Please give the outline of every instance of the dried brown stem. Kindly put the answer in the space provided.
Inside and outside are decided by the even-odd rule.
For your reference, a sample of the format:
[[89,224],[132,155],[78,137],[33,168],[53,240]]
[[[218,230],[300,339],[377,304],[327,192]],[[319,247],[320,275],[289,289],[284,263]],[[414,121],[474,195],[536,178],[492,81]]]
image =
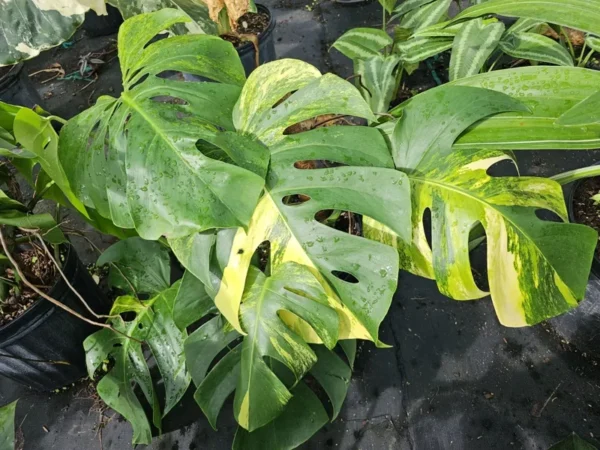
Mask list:
[[116,316],[104,315],[100,315],[94,312],[92,308],[88,304],[81,295],[72,285],[62,270],[60,266],[47,247],[41,236],[37,232],[33,234],[38,238],[46,254],[50,259],[71,291],[76,295],[81,302],[90,313],[97,318],[112,318]]

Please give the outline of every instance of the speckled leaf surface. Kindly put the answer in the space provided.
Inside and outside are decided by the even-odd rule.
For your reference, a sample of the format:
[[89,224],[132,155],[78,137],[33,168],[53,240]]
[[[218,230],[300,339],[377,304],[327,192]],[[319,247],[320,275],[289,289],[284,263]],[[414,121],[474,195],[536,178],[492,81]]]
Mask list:
[[[179,401],[187,389],[191,380],[186,368],[183,352],[184,341],[187,337],[185,330],[179,330],[173,320],[173,305],[180,284],[178,283],[149,300],[143,301],[131,296],[117,297],[110,314],[135,313],[135,318],[126,323],[119,317],[110,320],[113,327],[129,336],[134,337],[137,341],[107,329],[96,332],[84,341],[88,371],[91,378],[97,370],[110,356],[116,364],[98,383],[97,390],[102,399],[111,407],[124,416],[132,425],[134,429],[133,444],[148,444],[151,440],[151,430],[143,408],[133,389],[131,381],[135,381],[153,408],[153,423],[160,428],[160,418],[165,416]],[[139,341],[147,343],[155,359],[165,386],[165,405],[161,415],[160,408],[148,367]]]
[[[597,92],[600,84],[600,71],[571,67],[536,66],[494,71],[455,81],[449,84],[491,89],[517,98],[528,107],[529,112],[509,112],[486,118],[469,127],[455,142],[454,148],[477,150],[484,148],[508,150],[594,149],[600,147],[600,124],[596,123],[580,126],[568,126],[557,123],[558,118],[579,103]],[[407,101],[389,112],[398,117],[403,109],[411,101]],[[384,128],[389,134],[393,125],[390,121]],[[444,86],[433,89],[443,90]]]
[[[331,127],[288,136],[272,149],[272,158],[266,191],[259,204],[247,230],[240,229],[235,236],[215,301],[216,305],[237,330],[244,332],[237,318],[247,271],[256,248],[264,241],[270,241],[272,271],[287,260],[308,266],[326,288],[329,303],[340,314],[340,337],[369,339],[378,342],[378,328],[388,309],[397,281],[397,260],[392,249],[375,242],[328,227],[314,218],[319,211],[334,209],[353,212],[375,218],[393,228],[404,237],[409,235],[409,219],[408,182],[403,174],[392,169],[392,162],[386,144],[377,130],[363,127]],[[347,166],[308,170],[295,168],[295,162],[315,159],[327,159]],[[309,200],[299,204],[289,203],[287,199],[296,195],[308,196]],[[308,341],[319,342],[318,337],[306,329],[302,334]],[[336,272],[351,274],[358,282],[349,282],[337,276]],[[294,317],[286,317],[286,321],[301,330],[305,328]],[[396,189],[379,189],[381,185],[394,186]]]
[[3,0],[0,10],[0,66],[9,65],[37,56],[40,52],[60,44],[70,38],[77,29],[83,23],[85,11],[89,8],[76,0]]
[[160,243],[153,241],[147,241],[137,236],[117,242],[104,251],[97,261],[98,266],[109,264],[108,284],[122,290],[130,295],[145,294],[153,295],[169,288],[170,284],[170,259],[168,249]]
[[[123,228],[134,228],[144,239],[156,239],[161,236],[178,237],[216,227],[246,226],[262,190],[269,156],[267,148],[250,137],[234,134],[231,114],[245,77],[242,65],[233,46],[220,38],[204,35],[175,36],[146,45],[156,34],[175,24],[188,20],[184,13],[171,9],[164,9],[154,13],[136,16],[126,21],[119,30],[119,56],[123,77],[124,91],[119,99],[101,97],[95,106],[70,120],[61,133],[59,154],[73,190],[85,205],[96,209],[98,213]],[[157,77],[164,70],[180,71],[208,78],[218,82],[186,82]],[[256,173],[238,165],[242,150],[246,151],[243,158]],[[204,152],[197,149],[196,142],[208,150]]]
[[[398,239],[381,229],[369,230],[366,234],[396,244],[400,253],[401,266],[418,274],[434,276],[441,292],[455,299],[464,300],[480,298],[488,294],[477,287],[473,278],[469,256],[469,232],[481,222],[487,237],[487,263],[490,292],[499,320],[504,325],[514,327],[534,324],[574,308],[583,297],[597,235],[593,230],[582,225],[544,221],[535,216],[538,209],[551,210],[566,221],[567,214],[560,185],[552,180],[532,177],[491,177],[486,170],[497,162],[511,159],[507,154],[496,150],[452,150],[452,143],[471,123],[499,112],[524,110],[524,105],[502,94],[492,91],[451,85],[416,96],[404,109],[391,137],[395,166],[407,173],[411,182],[413,237],[410,243]],[[427,243],[422,222],[425,209],[431,209],[432,225],[432,248]],[[426,133],[434,127],[437,133]]]
[[[190,335],[185,344],[186,356],[196,388],[195,399],[215,429],[218,415],[226,398],[235,391],[234,402],[234,415],[242,428],[251,432],[267,425],[271,427],[286,409],[295,392],[289,389],[310,370],[334,403],[334,415],[338,412],[345,397],[350,376],[350,367],[330,350],[337,341],[338,315],[328,304],[326,292],[308,267],[291,262],[281,265],[269,278],[252,265],[250,270],[241,311],[241,320],[248,334],[243,337],[218,315]],[[303,319],[320,337],[325,345],[310,346],[281,318],[284,312],[292,313]],[[291,381],[268,361],[279,361],[293,375]],[[213,361],[226,347],[229,351],[218,360]]]

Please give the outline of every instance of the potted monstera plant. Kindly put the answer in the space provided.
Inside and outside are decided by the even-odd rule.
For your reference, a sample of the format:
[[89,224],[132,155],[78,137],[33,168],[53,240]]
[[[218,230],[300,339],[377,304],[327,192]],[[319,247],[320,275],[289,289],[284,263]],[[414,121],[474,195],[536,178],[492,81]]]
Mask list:
[[[346,115],[378,122],[368,103],[349,82],[299,61],[286,59],[261,66],[247,78],[233,45],[213,36],[175,36],[152,42],[156,34],[186,21],[185,13],[167,8],[128,19],[119,31],[119,55],[125,89],[119,98],[101,97],[96,105],[70,120],[60,132],[58,158],[73,196],[85,207],[122,229],[134,230],[140,237],[120,243],[102,261],[117,261],[141,246],[155,245],[152,254],[170,249],[186,272],[173,286],[157,269],[148,270],[152,283],[127,283],[114,274],[125,294],[115,301],[111,321],[113,330],[102,330],[86,339],[88,370],[93,377],[106,359],[115,362],[100,378],[98,390],[104,400],[133,424],[135,444],[151,441],[151,421],[157,426],[193,381],[197,403],[214,427],[224,402],[233,395],[233,414],[239,426],[233,448],[295,448],[339,413],[347,390],[357,339],[366,339],[384,347],[377,332],[398,287],[399,267],[436,280],[441,292],[461,301],[491,296],[500,322],[509,327],[531,325],[574,308],[583,297],[598,233],[583,225],[545,221],[535,214],[540,209],[551,210],[566,221],[566,210],[559,183],[539,177],[492,177],[487,170],[497,162],[513,159],[504,149],[554,147],[588,148],[592,143],[582,128],[572,133],[554,123],[553,116],[577,103],[597,80],[584,69],[533,67],[518,71],[499,71],[446,85],[417,96],[403,104],[376,127],[338,125],[291,134],[295,125],[320,115]],[[471,231],[481,226],[487,239],[489,293],[476,285],[468,256]],[[147,345],[157,362],[166,394],[159,399],[142,354]],[[364,231],[358,234],[339,229],[335,216],[362,218]],[[157,76],[165,71],[184,71],[206,81],[191,83]],[[148,420],[130,380],[134,380],[153,410]],[[570,98],[556,103],[550,92],[559,79]],[[432,241],[428,242],[422,217],[429,208],[432,218]],[[319,384],[329,399],[329,413],[313,390]],[[531,97],[521,95],[534,83]]]

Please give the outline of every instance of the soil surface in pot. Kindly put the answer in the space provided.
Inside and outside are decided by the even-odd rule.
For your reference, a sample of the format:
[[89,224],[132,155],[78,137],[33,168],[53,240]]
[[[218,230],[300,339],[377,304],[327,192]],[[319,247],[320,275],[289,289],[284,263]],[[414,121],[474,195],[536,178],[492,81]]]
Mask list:
[[[260,12],[254,13],[248,12],[239,18],[237,22],[238,26],[237,33],[242,34],[250,34],[260,36],[268,27],[270,20],[268,13]],[[225,34],[220,36],[221,38],[230,42],[237,48],[249,41],[247,41],[235,35]]]
[[[41,290],[45,292],[49,291],[56,281],[58,273],[54,264],[48,256],[41,250],[35,247],[23,251],[15,255],[15,259],[28,280]],[[7,297],[0,306],[0,327],[19,317],[37,301],[40,296],[28,287],[19,282],[19,287],[10,287]],[[3,277],[11,281],[15,282],[17,275],[12,267],[8,267],[4,270]]]
[[[575,221],[582,224],[590,226],[600,232],[600,203],[597,203],[592,197],[600,192],[600,177],[593,177],[582,181],[578,186],[573,196],[573,208]],[[595,257],[600,258],[600,246],[596,246]]]

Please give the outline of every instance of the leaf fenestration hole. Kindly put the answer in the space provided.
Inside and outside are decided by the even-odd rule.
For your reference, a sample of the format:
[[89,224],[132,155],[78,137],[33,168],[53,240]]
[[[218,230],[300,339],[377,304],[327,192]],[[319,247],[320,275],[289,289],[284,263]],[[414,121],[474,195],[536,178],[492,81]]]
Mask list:
[[339,279],[348,283],[355,284],[359,283],[359,280],[353,275],[347,272],[339,271],[334,269],[331,273]]
[[[266,240],[259,244],[252,256],[252,264],[260,269],[265,275],[270,276],[270,267],[269,265],[271,249],[271,245],[270,241]],[[237,251],[238,254],[243,254],[244,250],[239,248]]]
[[334,210],[328,209],[330,210],[321,210],[315,213],[314,219],[322,224],[339,231],[356,236],[363,236],[363,226],[362,215],[350,211]]
[[469,235],[469,259],[472,276],[477,288],[483,291],[489,291],[489,284],[487,266],[487,239],[485,230],[481,223],[477,222],[471,229]]
[[196,147],[202,154],[208,158],[230,164],[234,164],[233,160],[230,157],[223,149],[219,147],[214,144],[203,139],[198,139],[196,142]]
[[496,162],[486,169],[486,173],[488,176],[495,177],[510,177],[519,176],[519,172],[518,167],[515,162],[511,159],[504,159]]
[[537,218],[543,221],[554,222],[556,222],[561,223],[565,221],[555,212],[551,210],[542,208],[539,208],[535,210],[535,214]]
[[296,161],[294,164],[294,168],[302,170],[312,170],[325,169],[337,167],[348,166],[347,164],[341,163],[335,161],[327,160],[303,160],[301,161]]
[[311,200],[311,197],[307,195],[303,194],[291,194],[293,195],[289,195],[282,197],[282,203],[288,206],[298,206]]
[[432,248],[432,217],[430,208],[426,208],[423,213],[422,222],[423,227],[425,236],[430,249]]
[[187,101],[178,97],[171,96],[167,95],[163,95],[159,96],[151,97],[150,100],[159,103],[182,105],[188,106],[190,104]]

